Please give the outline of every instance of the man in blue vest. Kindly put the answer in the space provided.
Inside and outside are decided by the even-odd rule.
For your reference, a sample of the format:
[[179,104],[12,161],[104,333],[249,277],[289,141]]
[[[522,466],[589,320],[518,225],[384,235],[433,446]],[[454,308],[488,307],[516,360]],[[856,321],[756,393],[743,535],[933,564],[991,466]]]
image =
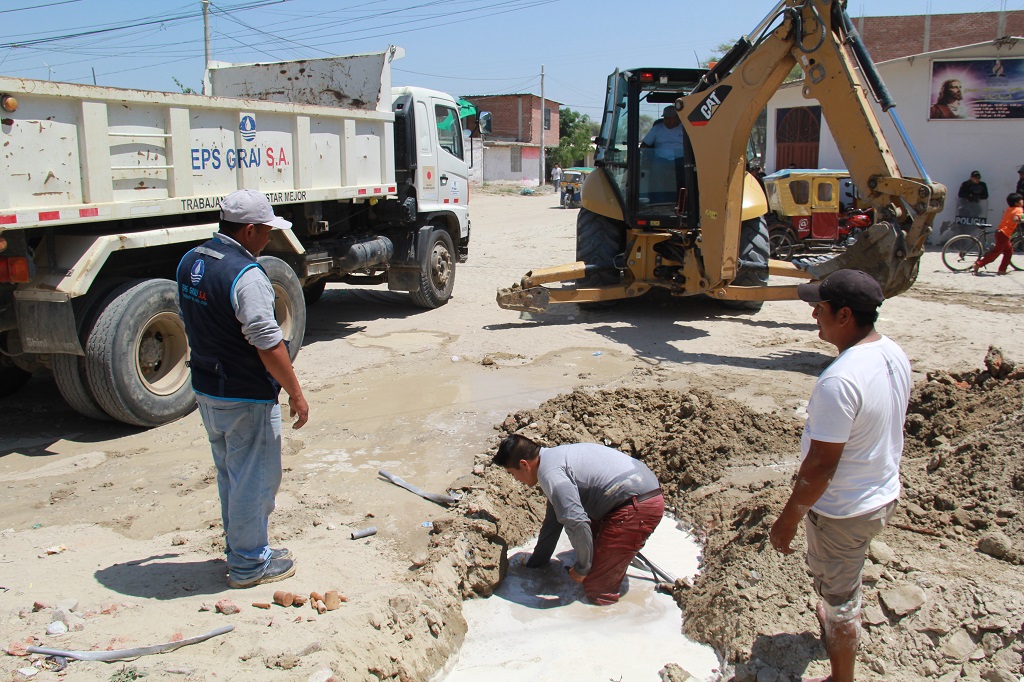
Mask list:
[[295,564],[288,549],[269,547],[268,521],[281,480],[281,410],[277,400],[281,387],[288,393],[293,429],[306,424],[309,409],[292,366],[282,332],[274,316],[275,294],[270,280],[256,259],[269,240],[271,230],[291,227],[291,223],[275,215],[266,195],[255,190],[238,190],[221,199],[220,230],[211,240],[185,254],[177,269],[179,307],[189,341],[192,384],[210,443],[217,471],[228,568],[228,587],[245,588],[285,579],[295,574]]

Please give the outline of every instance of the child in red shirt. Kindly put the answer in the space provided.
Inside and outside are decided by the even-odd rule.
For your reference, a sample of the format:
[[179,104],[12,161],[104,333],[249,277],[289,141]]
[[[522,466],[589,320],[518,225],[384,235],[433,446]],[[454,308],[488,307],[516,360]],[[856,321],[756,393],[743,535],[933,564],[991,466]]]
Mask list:
[[1005,212],[995,234],[995,246],[983,257],[976,262],[973,267],[974,274],[978,274],[980,268],[995,260],[1001,253],[1002,257],[997,274],[1005,276],[1013,254],[1011,243],[1011,238],[1021,220],[1024,213],[1024,196],[1018,193],[1012,193],[1007,196],[1007,203],[1009,207]]

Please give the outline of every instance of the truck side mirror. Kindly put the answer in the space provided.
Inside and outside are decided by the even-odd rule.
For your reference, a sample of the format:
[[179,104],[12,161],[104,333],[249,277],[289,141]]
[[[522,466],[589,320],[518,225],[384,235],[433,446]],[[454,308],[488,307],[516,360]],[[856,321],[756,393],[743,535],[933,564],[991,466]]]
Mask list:
[[492,130],[492,116],[490,112],[479,112],[477,120],[477,128],[481,134],[490,134]]

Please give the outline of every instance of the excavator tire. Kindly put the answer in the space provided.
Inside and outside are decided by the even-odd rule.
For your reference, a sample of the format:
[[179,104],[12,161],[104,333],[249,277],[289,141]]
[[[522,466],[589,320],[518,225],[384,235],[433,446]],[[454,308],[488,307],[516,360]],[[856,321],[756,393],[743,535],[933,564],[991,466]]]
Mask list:
[[[732,284],[739,286],[766,286],[768,282],[769,236],[765,217],[751,218],[742,223],[738,260],[740,265]],[[764,301],[722,301],[722,306],[728,309],[755,312],[762,308]]]
[[[619,254],[625,249],[625,232],[621,225],[603,216],[581,208],[577,220],[576,259],[589,264],[609,263]],[[576,281],[577,288],[587,288],[619,284],[621,274],[613,268],[596,272]]]

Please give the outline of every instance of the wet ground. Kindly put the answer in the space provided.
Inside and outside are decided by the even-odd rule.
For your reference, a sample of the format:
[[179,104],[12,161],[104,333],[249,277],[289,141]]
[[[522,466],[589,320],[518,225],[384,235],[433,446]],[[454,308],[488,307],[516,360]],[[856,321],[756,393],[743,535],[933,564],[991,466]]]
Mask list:
[[[52,379],[39,374],[17,395],[0,400],[0,588],[3,646],[32,637],[49,645],[83,649],[148,645],[234,623],[232,634],[175,653],[132,662],[140,673],[184,679],[306,679],[327,668],[346,680],[423,679],[440,669],[465,638],[461,598],[486,594],[501,572],[501,541],[520,546],[539,524],[522,494],[505,499],[511,532],[486,518],[499,511],[482,498],[491,478],[473,471],[489,454],[504,423],[527,427],[515,417],[573,390],[704,390],[703,406],[716,408],[727,397],[748,409],[751,425],[777,418],[795,421],[815,379],[835,353],[817,338],[809,307],[799,302],[770,303],[757,314],[726,313],[710,302],[649,297],[607,311],[582,311],[572,304],[532,317],[497,309],[493,295],[531,269],[574,260],[574,216],[548,196],[495,196],[475,192],[470,260],[458,266],[454,300],[436,311],[419,311],[400,294],[333,284],[309,313],[308,336],[295,366],[311,404],[310,424],[285,435],[285,476],[270,528],[274,542],[289,547],[298,559],[298,575],[274,587],[301,593],[337,588],[351,598],[342,609],[323,615],[250,606],[271,599],[274,589],[237,592],[225,588],[217,496],[206,439],[197,413],[157,429],[141,430],[86,420],[59,403]],[[1009,357],[1024,358],[1023,273],[996,278],[951,273],[929,252],[914,289],[884,304],[879,328],[906,348],[919,380],[932,370],[977,370],[990,344],[1001,344]],[[610,412],[578,410],[569,421],[550,424],[561,438],[601,438],[632,453],[657,454],[662,433],[676,438],[659,474],[688,473],[675,511],[697,502],[719,526],[728,525],[742,500],[711,495],[735,479],[750,493],[764,481],[785,483],[795,451],[773,439],[730,442],[739,411],[700,413],[715,440],[688,437],[679,428],[687,419],[652,419],[627,392],[615,399]],[[432,493],[460,487],[474,508],[449,521],[445,510],[377,477],[381,467]],[[34,601],[52,605],[65,597],[79,600],[86,627],[56,639],[45,634],[53,610],[32,611]],[[113,671],[102,664],[74,664],[74,679],[108,681]],[[775,618],[775,626],[799,633],[813,625],[803,619],[801,591],[790,620]],[[226,597],[243,609],[233,617],[199,609]],[[0,656],[0,677],[25,664],[21,657]],[[955,555],[979,575],[991,558]],[[350,532],[374,524],[379,530],[372,538],[351,541]],[[741,631],[717,604],[704,610]],[[714,457],[717,446],[733,448],[734,462]],[[890,670],[920,674],[913,665],[889,661]],[[793,561],[791,583],[802,582],[801,564]],[[734,631],[726,638],[704,637],[718,646],[738,639]],[[760,452],[779,455],[768,463]]]
[[[449,663],[450,671],[438,678],[439,682],[475,682],[482,679],[579,680],[611,679],[631,682],[657,679],[667,651],[697,680],[709,679],[719,666],[716,654],[708,647],[691,642],[680,633],[678,607],[670,595],[658,592],[651,572],[632,567],[628,570],[623,597],[615,606],[599,607],[588,604],[581,588],[566,577],[564,567],[573,565],[574,552],[563,534],[551,564],[546,569],[528,569],[522,564],[529,556],[533,543],[509,550],[509,571],[504,581],[490,598],[465,603],[463,611],[468,627],[466,639],[455,659]],[[666,517],[649,539],[641,554],[677,578],[690,578],[697,573],[700,546],[670,518]]]

